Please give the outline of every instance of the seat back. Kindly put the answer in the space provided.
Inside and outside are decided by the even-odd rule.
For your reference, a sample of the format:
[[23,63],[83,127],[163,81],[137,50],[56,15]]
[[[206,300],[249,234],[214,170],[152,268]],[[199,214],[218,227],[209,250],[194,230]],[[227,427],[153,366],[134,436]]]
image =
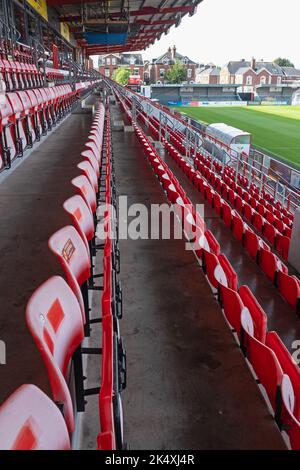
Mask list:
[[241,217],[234,211],[232,218],[232,232],[235,237],[238,240],[242,242],[243,241],[244,231],[244,223]]
[[290,245],[290,238],[284,235],[277,234],[279,235],[276,236],[275,245],[276,249],[279,255],[286,261],[288,260],[289,249]]
[[244,305],[238,293],[238,292],[223,285],[220,286],[221,292],[221,297],[223,308],[224,313],[227,320],[231,326],[236,332],[240,339],[241,333],[241,313]]
[[91,163],[86,160],[80,162],[77,166],[81,171],[83,175],[84,175],[88,178],[96,193],[97,193],[99,188],[98,185],[98,178],[96,173]]
[[290,379],[288,375],[284,374],[282,378],[281,389],[281,395],[283,404],[284,414],[284,419],[283,424],[286,431],[289,437],[292,450],[300,450],[300,424],[299,420],[295,417],[294,412],[294,392],[292,384]]
[[41,285],[32,295],[27,305],[26,312],[26,319],[29,330],[32,335],[41,354],[47,369],[54,401],[63,406],[63,412],[69,432],[74,431],[74,418],[72,401],[67,384],[70,361],[74,352],[81,343],[84,337],[82,315],[81,310],[76,297],[66,282],[60,276],[54,276]]
[[267,328],[267,317],[264,311],[252,293],[248,286],[242,285],[239,290],[239,293],[241,300],[246,308],[249,310],[252,319],[254,330],[254,337],[263,343],[265,343]]
[[275,412],[279,412],[280,408],[281,396],[280,389],[283,373],[277,357],[271,349],[257,339],[254,332],[254,326],[251,315],[248,309],[243,308],[241,316],[241,324],[244,343],[246,346],[246,355],[256,374],[260,382],[265,389],[272,407]]
[[69,284],[76,296],[80,305],[82,312],[83,321],[85,324],[85,315],[82,297],[80,287],[91,277],[91,267],[90,254],[87,249],[86,245],[77,231],[73,226],[66,226],[56,232],[49,238],[48,245],[50,249],[58,259],[66,275]]
[[288,375],[291,381],[293,387],[294,393],[294,403],[293,412],[296,418],[300,421],[300,371],[299,367],[296,363],[292,356],[283,343],[275,331],[267,332],[266,340],[266,344],[269,348],[273,350],[279,362],[284,373]]
[[66,424],[60,411],[51,399],[38,388],[34,385],[25,384],[21,386],[12,394],[7,398],[0,408],[0,450],[70,450],[70,441]]
[[221,253],[218,257],[219,262],[225,274],[227,281],[227,286],[232,289],[235,290],[238,288],[237,275],[235,271],[229,261],[225,255]]
[[220,253],[220,246],[218,242],[210,230],[206,230],[204,233],[206,239],[210,250],[213,253],[218,256]]
[[277,276],[280,271],[284,273],[288,273],[288,269],[280,260],[276,255],[272,253],[269,249],[261,248],[259,254],[259,264],[261,268],[268,278],[273,282],[277,283]]
[[93,187],[86,176],[82,175],[79,176],[74,178],[71,182],[71,183],[75,188],[78,194],[81,195],[89,207],[92,213],[95,213],[97,208],[97,201],[95,191]]
[[226,226],[231,229],[232,217],[232,210],[229,204],[228,203],[224,202],[222,206],[222,218]]
[[63,206],[64,210],[68,213],[75,227],[82,238],[85,244],[88,252],[89,248],[87,241],[93,240],[94,236],[95,228],[93,216],[88,206],[83,198],[79,195],[75,195],[70,198],[64,202]]
[[300,296],[300,282],[295,276],[291,276],[281,271],[278,271],[277,280],[277,286],[280,293],[289,304],[297,311],[299,310]]

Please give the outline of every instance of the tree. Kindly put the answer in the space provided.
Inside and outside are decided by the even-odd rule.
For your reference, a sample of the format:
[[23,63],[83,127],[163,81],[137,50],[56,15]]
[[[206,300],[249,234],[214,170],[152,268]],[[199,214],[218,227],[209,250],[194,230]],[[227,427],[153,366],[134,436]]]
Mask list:
[[289,59],[285,58],[282,58],[281,57],[277,58],[274,62],[275,63],[278,65],[282,67],[294,67],[294,65]]
[[187,79],[187,71],[186,67],[182,62],[178,61],[176,61],[167,72],[165,76],[166,81],[171,82],[169,83],[177,84],[181,83]]
[[127,85],[130,77],[131,73],[130,69],[122,67],[120,67],[114,71],[112,79],[114,80],[121,85]]

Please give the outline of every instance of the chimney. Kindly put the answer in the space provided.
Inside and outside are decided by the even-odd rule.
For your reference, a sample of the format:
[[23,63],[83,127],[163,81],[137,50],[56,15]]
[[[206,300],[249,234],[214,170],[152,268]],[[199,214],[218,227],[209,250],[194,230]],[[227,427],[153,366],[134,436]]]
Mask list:
[[171,55],[172,51],[171,47],[170,46],[168,49],[168,53],[170,53]]
[[174,44],[172,51],[172,59],[175,60],[176,58],[176,47]]
[[254,71],[256,66],[256,61],[254,57],[252,57],[251,62],[251,67]]

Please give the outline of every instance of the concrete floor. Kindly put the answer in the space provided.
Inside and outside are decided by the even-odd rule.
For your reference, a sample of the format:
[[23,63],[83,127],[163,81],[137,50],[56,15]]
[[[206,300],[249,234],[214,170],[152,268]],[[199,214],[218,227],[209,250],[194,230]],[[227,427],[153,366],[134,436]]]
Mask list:
[[[120,240],[121,258],[121,274],[124,302],[124,316],[121,326],[127,352],[128,375],[127,388],[123,394],[125,429],[125,437],[132,449],[282,449],[285,445],[268,411],[267,407],[239,349],[235,342],[197,262],[192,252],[186,251],[183,240]],[[161,188],[143,154],[134,134],[114,132],[113,137],[118,195],[128,195],[128,203],[142,203],[149,207],[151,203],[167,202]],[[112,107],[113,119],[120,120],[121,116],[116,107]]]

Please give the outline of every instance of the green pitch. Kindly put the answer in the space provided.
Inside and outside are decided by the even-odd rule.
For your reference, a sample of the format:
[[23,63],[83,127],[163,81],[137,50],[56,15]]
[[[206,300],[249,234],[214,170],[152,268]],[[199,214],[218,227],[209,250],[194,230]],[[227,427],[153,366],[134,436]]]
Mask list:
[[178,111],[184,113],[193,118],[206,123],[214,123],[223,122],[248,132],[252,134],[252,141],[254,145],[279,157],[300,166],[300,106],[266,106],[244,107],[176,107]]

